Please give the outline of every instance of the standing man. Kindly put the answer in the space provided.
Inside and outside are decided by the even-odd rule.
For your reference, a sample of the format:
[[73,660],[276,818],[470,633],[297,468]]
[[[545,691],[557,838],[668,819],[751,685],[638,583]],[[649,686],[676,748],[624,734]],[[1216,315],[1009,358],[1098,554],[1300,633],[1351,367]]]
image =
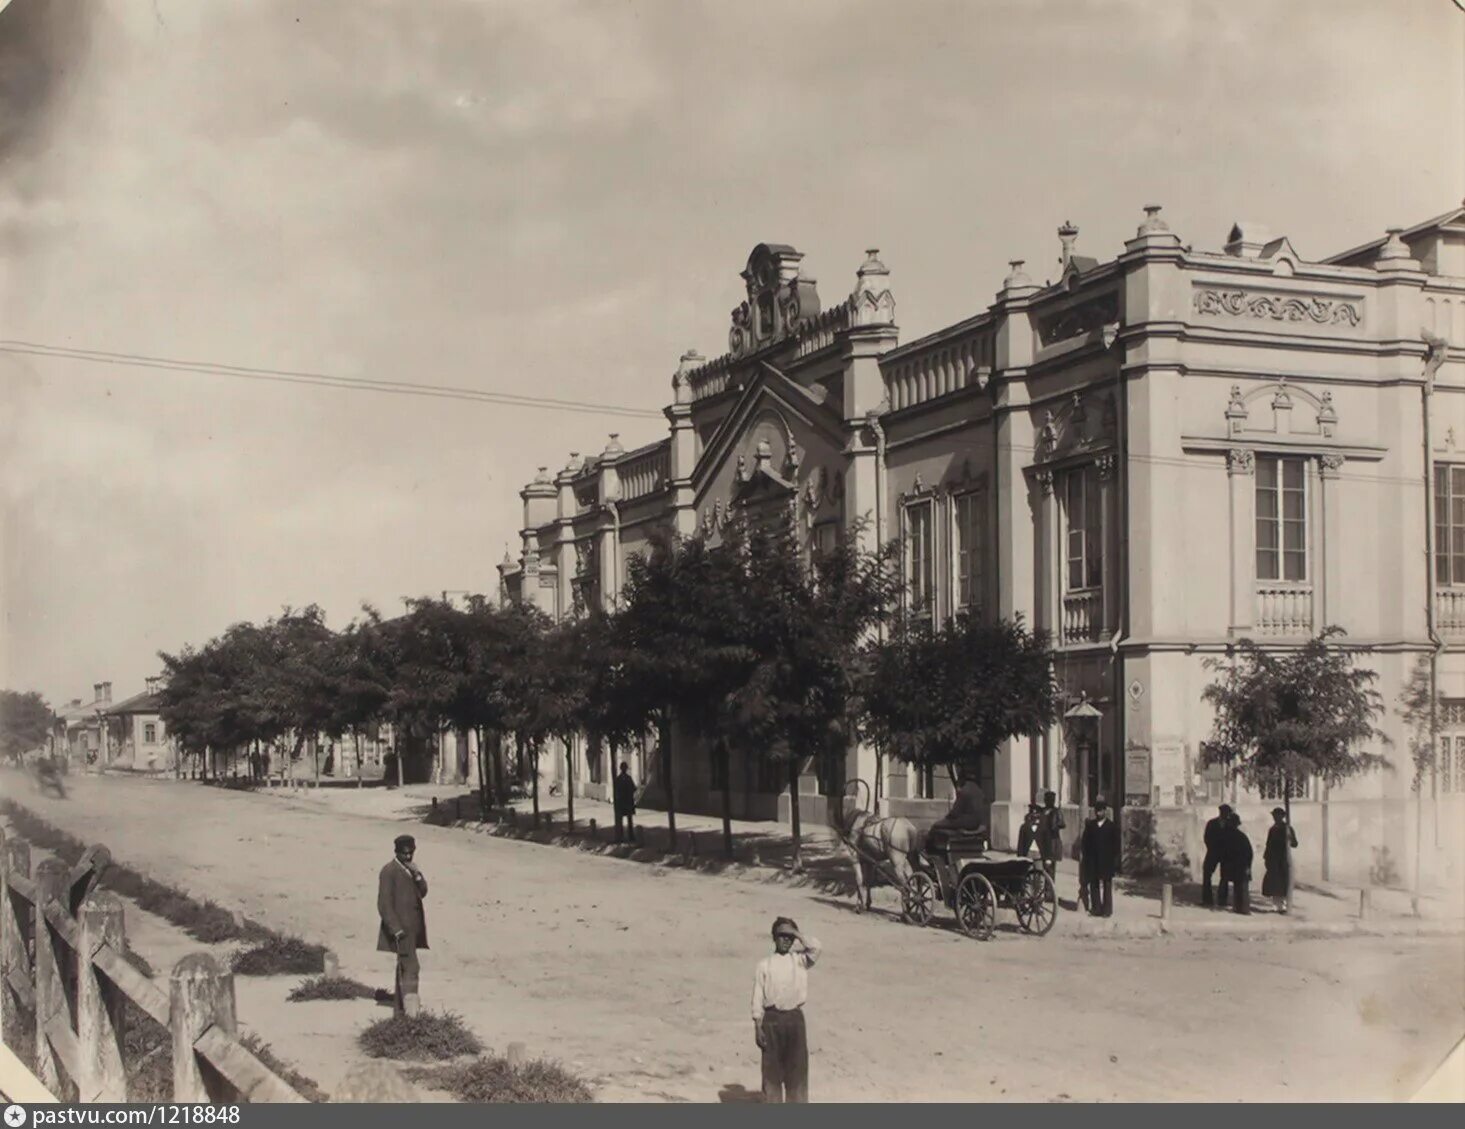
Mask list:
[[1088,910],[1091,915],[1110,917],[1113,911],[1112,882],[1118,866],[1120,854],[1120,840],[1118,828],[1110,817],[1107,802],[1100,796],[1094,803],[1095,816],[1087,822],[1082,834],[1081,852],[1088,889]]
[[415,840],[411,835],[400,835],[394,841],[395,858],[383,867],[379,875],[378,909],[381,920],[377,950],[396,953],[396,969],[394,1003],[396,1015],[415,1016],[419,1011],[419,982],[420,966],[416,950],[428,948],[423,901],[428,891],[426,880],[414,862]]
[[[756,1042],[762,1053],[762,1086],[765,1103],[808,1103],[808,1046],[803,1006],[809,993],[807,972],[815,963],[822,948],[816,939],[802,937],[792,918],[778,917],[771,927],[775,951],[757,964],[752,999],[752,1013]],[[801,951],[792,951],[796,942]]]
[[1221,848],[1223,837],[1232,808],[1226,804],[1221,804],[1218,809],[1218,815],[1207,822],[1203,834],[1203,840],[1205,851],[1203,869],[1202,904],[1207,907],[1214,906],[1213,877],[1222,859]]
[[1063,847],[1061,833],[1065,826],[1061,810],[1056,805],[1056,793],[1047,790],[1044,794],[1044,806],[1040,813],[1039,849],[1044,869],[1052,879],[1056,880],[1056,865],[1063,853]]
[[632,842],[635,842],[634,816],[636,808],[636,785],[629,772],[629,765],[623,761],[619,766],[619,772],[614,781],[613,790],[613,800],[616,825],[616,842],[623,842],[623,819]]
[[1250,840],[1242,829],[1240,815],[1233,811],[1228,815],[1226,827],[1221,840],[1221,879],[1219,897],[1221,907],[1226,908],[1229,888],[1235,886],[1234,912],[1241,914],[1250,914],[1249,889],[1254,852]]

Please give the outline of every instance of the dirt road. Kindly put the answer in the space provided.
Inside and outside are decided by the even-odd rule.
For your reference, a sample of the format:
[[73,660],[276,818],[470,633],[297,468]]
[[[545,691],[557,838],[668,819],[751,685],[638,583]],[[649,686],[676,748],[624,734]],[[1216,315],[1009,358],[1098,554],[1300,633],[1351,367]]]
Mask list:
[[[1459,937],[1422,940],[1107,940],[1064,938],[1063,924],[1041,941],[1005,933],[983,946],[945,928],[920,929],[853,914],[848,904],[805,891],[691,874],[417,824],[418,859],[432,887],[426,908],[432,948],[423,960],[424,1003],[458,1012],[491,1046],[518,1039],[603,1081],[605,1097],[715,1101],[758,1089],[758,1067],[748,1008],[753,963],[767,950],[772,917],[786,913],[825,944],[808,1007],[814,1100],[1394,1100],[1409,1096],[1465,1029],[1465,978]],[[118,858],[163,880],[334,948],[347,972],[377,984],[390,982],[390,960],[375,953],[375,876],[401,823],[321,810],[319,805],[171,782],[72,776],[66,800],[40,796],[23,777],[0,773],[0,790],[79,838],[106,843]]]

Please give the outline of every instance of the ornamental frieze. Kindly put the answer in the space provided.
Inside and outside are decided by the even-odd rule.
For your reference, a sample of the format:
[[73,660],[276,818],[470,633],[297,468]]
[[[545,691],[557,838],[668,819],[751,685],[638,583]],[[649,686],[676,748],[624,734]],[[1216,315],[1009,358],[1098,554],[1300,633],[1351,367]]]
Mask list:
[[1251,291],[1202,288],[1195,290],[1193,301],[1195,311],[1202,315],[1240,317],[1300,324],[1360,326],[1362,319],[1361,303],[1308,296],[1260,293]]

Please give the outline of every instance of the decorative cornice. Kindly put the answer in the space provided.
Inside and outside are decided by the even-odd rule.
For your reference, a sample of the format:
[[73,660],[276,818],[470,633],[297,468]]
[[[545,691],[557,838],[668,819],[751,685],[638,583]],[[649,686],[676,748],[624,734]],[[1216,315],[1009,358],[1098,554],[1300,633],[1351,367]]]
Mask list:
[[1240,317],[1322,325],[1346,324],[1357,328],[1362,322],[1362,303],[1307,296],[1199,287],[1194,291],[1193,304],[1196,313],[1203,315]]

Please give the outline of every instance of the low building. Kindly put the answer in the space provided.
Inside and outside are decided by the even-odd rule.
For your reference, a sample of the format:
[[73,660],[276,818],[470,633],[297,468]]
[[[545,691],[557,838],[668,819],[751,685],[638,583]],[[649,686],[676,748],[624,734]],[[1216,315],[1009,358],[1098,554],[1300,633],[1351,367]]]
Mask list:
[[88,701],[76,697],[56,711],[55,752],[65,757],[71,767],[81,769],[89,767],[100,769],[107,761],[109,754],[109,736],[102,714],[111,705],[112,687],[110,681],[94,684],[92,698]]
[[101,712],[109,731],[107,767],[142,772],[175,772],[178,766],[176,743],[169,738],[161,714],[158,696],[159,678],[146,679],[146,688],[143,692],[106,707]]
[[[1152,206],[1118,255],[1102,260],[1077,253],[1077,227],[1060,226],[1056,278],[1038,282],[1015,260],[991,303],[948,327],[901,345],[889,272],[871,250],[848,293],[827,308],[793,247],[762,243],[749,255],[725,353],[711,360],[688,351],[674,375],[665,436],[628,450],[615,435],[602,453],[543,469],[524,490],[520,554],[500,567],[502,593],[565,617],[579,601],[608,607],[622,587],[626,561],[659,525],[686,536],[715,533],[734,507],[773,497],[795,508],[810,545],[847,536],[902,541],[910,601],[932,615],[1020,616],[1053,636],[1065,719],[1037,739],[1009,742],[982,766],[996,844],[1010,845],[1027,802],[1051,788],[1076,817],[1099,793],[1130,813],[1172,859],[1198,862],[1200,824],[1214,801],[1231,797],[1259,837],[1276,791],[1250,793],[1201,766],[1213,722],[1201,695],[1230,646],[1245,637],[1285,650],[1336,624],[1379,679],[1390,768],[1334,787],[1302,781],[1293,797],[1300,875],[1383,883],[1412,877],[1417,843],[1423,874],[1441,876],[1461,858],[1465,792],[1465,207],[1332,256],[1305,258],[1287,238],[1239,221],[1213,251],[1187,245]],[[926,821],[943,811],[950,784],[853,748],[841,773],[803,782],[806,813],[855,776],[873,783],[882,808]],[[728,788],[740,816],[786,816],[783,781],[748,764],[716,779],[709,759],[692,749],[676,769],[678,805],[716,813]],[[1437,684],[1438,757],[1416,795],[1400,695],[1419,668],[1431,668]],[[587,788],[606,778],[591,749]]]

